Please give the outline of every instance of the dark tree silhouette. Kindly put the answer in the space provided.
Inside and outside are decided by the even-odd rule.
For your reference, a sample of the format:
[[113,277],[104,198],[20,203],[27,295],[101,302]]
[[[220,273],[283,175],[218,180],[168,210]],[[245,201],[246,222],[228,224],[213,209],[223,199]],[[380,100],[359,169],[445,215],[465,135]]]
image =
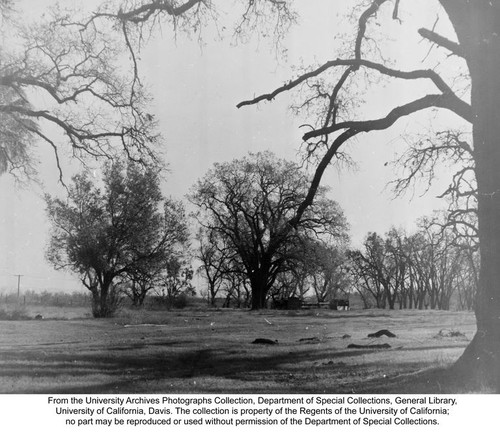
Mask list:
[[345,238],[346,223],[342,212],[337,204],[324,196],[324,191],[318,195],[314,205],[307,210],[296,224],[295,229],[291,229],[289,222],[304,199],[308,185],[308,178],[295,164],[275,157],[272,153],[267,152],[248,155],[248,157],[223,164],[216,164],[203,179],[198,182],[189,200],[200,209],[199,223],[218,235],[242,265],[252,288],[252,309],[265,308],[266,298],[279,273],[287,269],[287,260],[294,255],[301,239],[313,235],[323,234],[336,238]]
[[[47,209],[52,228],[52,233],[47,253],[47,259],[57,269],[67,269],[77,274],[85,286],[91,291],[93,299],[93,313],[95,317],[111,316],[116,308],[118,287],[129,280],[144,291],[183,250],[188,238],[187,225],[182,205],[171,201],[165,201],[160,191],[158,174],[153,170],[144,170],[134,164],[125,165],[116,162],[105,169],[103,181],[104,187],[102,191],[85,175],[76,175],[69,189],[68,202],[47,196]],[[142,300],[139,294],[137,302]]]
[[233,272],[233,266],[234,254],[229,247],[226,247],[224,239],[211,229],[201,228],[197,235],[198,248],[197,259],[202,263],[198,269],[198,273],[202,275],[207,283],[208,301],[210,305],[215,306],[216,298],[225,280],[228,280]]

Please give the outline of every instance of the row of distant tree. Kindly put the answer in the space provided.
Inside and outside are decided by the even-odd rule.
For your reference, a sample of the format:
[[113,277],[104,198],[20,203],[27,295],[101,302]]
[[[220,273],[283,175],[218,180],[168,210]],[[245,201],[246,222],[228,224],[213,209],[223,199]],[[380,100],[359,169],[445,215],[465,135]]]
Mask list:
[[400,230],[392,229],[383,237],[375,233],[369,233],[365,239],[362,248],[348,252],[351,284],[363,300],[365,307],[416,309],[433,309],[448,310],[453,307],[462,310],[473,310],[478,286],[479,270],[479,253],[471,247],[456,245],[453,233],[448,229],[444,230],[429,220],[422,220],[419,230],[409,235]]
[[416,233],[409,235],[394,228],[383,237],[371,232],[360,249],[354,250],[349,247],[348,224],[339,205],[326,197],[327,189],[321,186],[311,207],[299,213],[308,191],[309,177],[297,164],[278,158],[270,152],[261,152],[225,163],[217,163],[193,188],[188,198],[194,209],[190,220],[183,203],[163,196],[161,192],[161,179],[158,172],[130,162],[115,161],[105,166],[102,180],[94,180],[87,174],[76,175],[68,189],[68,201],[46,196],[52,232],[46,258],[57,268],[69,270],[79,276],[84,286],[91,292],[92,312],[95,317],[112,316],[124,295],[128,296],[135,307],[142,306],[147,295],[154,295],[155,304],[169,306],[196,294],[192,279],[197,272],[204,282],[199,291],[212,306],[222,299],[225,305],[258,309],[272,305],[276,306],[292,297],[327,302],[358,291],[366,307],[449,309],[453,296],[461,309],[472,309],[477,285],[478,258],[474,247],[459,245],[453,229],[425,219]]
[[[41,291],[32,289],[23,290],[20,294],[14,290],[4,288],[0,290],[0,307],[4,305],[17,306],[37,306],[46,307],[50,306],[59,307],[82,307],[87,308],[91,305],[92,297],[89,292],[83,291],[64,292],[58,291],[45,290]],[[189,305],[194,305],[199,303],[194,299],[192,300],[188,295],[182,294],[174,298],[168,299],[159,289],[158,292],[150,292],[143,301],[142,305],[148,309],[155,310],[166,310],[174,308],[183,308]],[[135,307],[133,300],[124,293],[120,296],[117,307],[122,308],[131,308]]]
[[87,307],[89,304],[89,294],[86,292],[68,292],[52,291],[48,290],[38,291],[31,289],[23,290],[21,296],[15,291],[4,288],[0,290],[0,304],[19,304],[47,306],[66,307]]
[[[449,233],[443,233],[426,226],[409,236],[402,230],[392,229],[384,236],[374,233],[368,233],[360,249],[347,249],[328,245],[320,241],[308,241],[307,245],[302,247],[302,257],[295,259],[290,269],[279,273],[269,293],[272,307],[287,307],[279,304],[293,297],[314,302],[330,302],[336,299],[348,299],[351,294],[359,295],[365,308],[463,310],[473,310],[478,286],[479,258],[477,251],[452,244]],[[223,263],[214,263],[214,258],[206,257],[202,269],[211,269],[210,275],[208,299],[213,305],[219,295],[223,295],[226,304],[248,307],[251,301],[251,291],[243,270],[223,268]]]

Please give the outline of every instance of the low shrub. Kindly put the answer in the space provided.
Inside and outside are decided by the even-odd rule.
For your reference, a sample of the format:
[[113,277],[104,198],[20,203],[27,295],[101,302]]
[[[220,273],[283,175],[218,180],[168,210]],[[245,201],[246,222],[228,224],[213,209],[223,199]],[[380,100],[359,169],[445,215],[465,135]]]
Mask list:
[[153,296],[148,300],[147,308],[151,310],[161,310],[180,309],[184,309],[190,305],[190,298],[186,294],[182,293],[176,296]]

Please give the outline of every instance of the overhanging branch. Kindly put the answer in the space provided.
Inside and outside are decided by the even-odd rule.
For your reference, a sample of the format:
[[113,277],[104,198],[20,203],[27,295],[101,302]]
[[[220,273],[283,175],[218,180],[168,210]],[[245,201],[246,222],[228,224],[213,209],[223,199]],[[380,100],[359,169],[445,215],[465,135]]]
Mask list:
[[452,90],[440,76],[434,71],[429,69],[425,70],[402,71],[391,68],[379,63],[361,59],[338,59],[324,63],[318,68],[307,73],[301,75],[297,78],[276,89],[272,93],[263,94],[250,100],[243,101],[237,104],[237,108],[256,104],[262,101],[271,101],[280,94],[295,88],[309,79],[316,77],[331,68],[344,66],[353,67],[363,67],[377,71],[382,74],[391,77],[406,80],[411,80],[426,79],[431,80],[440,91],[444,94],[453,94]]
[[318,190],[324,172],[339,149],[343,144],[359,132],[353,129],[349,129],[341,134],[337,137],[321,160],[317,167],[306,197],[299,207],[298,207],[296,215],[289,221],[290,226],[296,228],[307,208],[312,205],[315,196]]
[[403,117],[422,110],[435,107],[448,109],[460,116],[468,122],[472,122],[472,111],[471,106],[454,96],[439,94],[430,94],[406,104],[395,108],[389,112],[389,114],[383,118],[363,121],[349,121],[336,124],[308,132],[303,136],[303,140],[306,141],[312,138],[333,133],[340,130],[351,129],[360,132],[366,132],[376,130],[384,130],[391,126],[398,120]]

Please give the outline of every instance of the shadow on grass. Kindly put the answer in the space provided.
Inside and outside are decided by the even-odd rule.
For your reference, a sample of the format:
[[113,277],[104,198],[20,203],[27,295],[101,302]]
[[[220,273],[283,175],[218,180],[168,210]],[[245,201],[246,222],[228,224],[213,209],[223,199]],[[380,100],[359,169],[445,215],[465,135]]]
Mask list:
[[[414,393],[438,393],[451,392],[451,380],[443,378],[446,373],[443,369],[422,371],[422,363],[414,362],[396,363],[381,367],[379,363],[347,364],[341,360],[379,353],[392,353],[400,350],[354,350],[306,347],[302,350],[261,346],[236,347],[230,343],[218,347],[193,349],[191,344],[164,341],[150,343],[134,342],[126,345],[75,352],[69,350],[45,355],[39,351],[12,351],[2,354],[3,363],[0,369],[0,378],[11,379],[34,377],[46,380],[41,386],[33,388],[27,387],[14,393],[74,394],[121,393],[153,393],[155,384],[161,387],[161,392],[168,392],[168,386],[173,385],[172,392],[207,393]],[[182,388],[182,380],[201,379],[205,377],[222,382],[213,383],[208,387],[195,389],[191,386]],[[112,382],[96,383],[94,377],[97,373]],[[441,345],[438,349],[463,347],[464,344]],[[420,347],[418,351],[436,349],[431,347]],[[259,390],[268,381],[269,386]]]

